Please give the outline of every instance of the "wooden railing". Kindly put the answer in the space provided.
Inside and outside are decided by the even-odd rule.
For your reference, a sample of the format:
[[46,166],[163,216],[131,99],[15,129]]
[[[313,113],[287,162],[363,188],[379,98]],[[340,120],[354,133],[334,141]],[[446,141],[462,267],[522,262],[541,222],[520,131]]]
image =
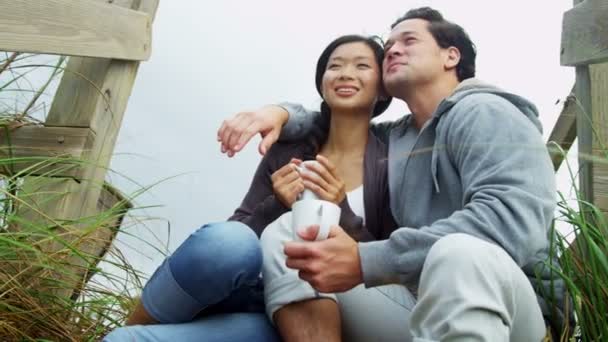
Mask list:
[[[115,143],[134,83],[140,62],[150,57],[152,24],[158,5],[158,0],[0,0],[0,51],[30,52],[44,54],[56,54],[70,56],[43,127],[20,127],[10,132],[10,137],[4,132],[0,132],[1,151],[10,150],[11,157],[52,156],[66,156],[81,160],[74,167],[57,169],[47,182],[32,182],[27,176],[48,174],[48,168],[42,172],[33,170],[26,175],[22,190],[34,195],[25,197],[29,203],[22,208],[20,214],[31,221],[75,222],[84,217],[91,217],[108,205],[108,197],[114,202],[122,199],[108,185],[103,186]],[[28,164],[16,164],[13,172],[27,169]],[[109,245],[91,246],[102,254]],[[62,246],[50,244],[46,247],[51,251]],[[52,193],[53,201],[47,198]],[[111,231],[101,232],[108,235]]]
[[[548,140],[558,143],[567,151],[578,136],[579,188],[584,199],[597,205],[604,213],[608,213],[608,164],[604,162],[593,162],[599,160],[607,160],[606,155],[608,144],[608,9],[608,0],[574,0],[574,7],[565,13],[563,19],[561,50],[561,65],[576,67],[576,80],[572,92],[564,104],[564,108]],[[560,153],[554,153],[553,159],[556,172],[562,161]]]

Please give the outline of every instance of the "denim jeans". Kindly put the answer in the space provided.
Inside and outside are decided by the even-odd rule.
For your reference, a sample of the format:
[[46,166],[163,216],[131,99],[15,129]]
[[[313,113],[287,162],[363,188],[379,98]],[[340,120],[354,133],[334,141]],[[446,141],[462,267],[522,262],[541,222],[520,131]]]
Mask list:
[[157,269],[144,288],[142,295],[142,303],[147,312],[161,324],[120,327],[105,337],[103,341],[248,341],[280,341],[278,335],[264,313],[263,285],[260,277],[262,258],[259,241],[255,233],[244,224],[237,222],[225,222],[205,225],[194,233]]

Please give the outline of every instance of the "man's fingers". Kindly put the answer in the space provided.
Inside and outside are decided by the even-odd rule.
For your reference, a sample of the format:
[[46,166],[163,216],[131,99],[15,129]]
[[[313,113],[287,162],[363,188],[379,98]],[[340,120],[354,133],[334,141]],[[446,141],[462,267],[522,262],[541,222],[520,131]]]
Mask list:
[[242,119],[237,122],[233,128],[229,138],[228,137],[227,145],[230,150],[237,151],[236,147],[238,143],[243,135],[247,136],[251,135],[251,136],[258,132],[255,131],[255,124],[251,117],[244,115]]
[[223,120],[223,121],[220,127],[217,132],[216,138],[218,142],[221,142],[222,140],[223,133],[226,128],[226,120]]
[[339,226],[337,225],[332,225],[330,228],[329,235],[328,233],[328,238],[332,238],[342,234],[344,233],[345,234],[344,230]]
[[279,130],[273,129],[264,136],[261,141],[259,145],[258,150],[260,154],[265,155],[270,148],[278,139],[280,132]]
[[298,259],[300,258],[304,259],[314,257],[318,255],[314,249],[310,246],[312,242],[287,242],[284,247],[284,251],[285,255],[289,258],[294,258]]
[[303,229],[299,229],[296,233],[304,240],[310,241],[314,241],[316,238],[320,229],[318,225],[314,225],[312,226],[306,227]]
[[233,147],[235,151],[240,151],[251,139],[253,137],[257,134],[260,133],[260,129],[258,124],[256,122],[252,121],[249,126],[246,127],[241,134],[237,140],[237,141],[234,147]]
[[312,283],[314,278],[314,274],[313,273],[300,270],[298,273],[299,278],[309,283]]
[[231,136],[235,133],[235,129],[238,127],[243,120],[247,120],[247,116],[245,112],[237,113],[232,119],[224,120],[218,132],[218,139],[222,144],[226,145],[227,149],[230,149],[229,142]]
[[309,272],[308,268],[309,268],[310,261],[306,259],[298,258],[287,258],[285,263],[288,268],[299,270],[304,270],[308,272]]

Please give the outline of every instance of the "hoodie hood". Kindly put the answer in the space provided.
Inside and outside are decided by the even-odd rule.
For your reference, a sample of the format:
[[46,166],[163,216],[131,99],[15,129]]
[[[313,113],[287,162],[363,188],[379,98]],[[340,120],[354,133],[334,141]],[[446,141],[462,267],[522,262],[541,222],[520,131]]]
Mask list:
[[[535,105],[528,100],[518,95],[511,93],[489,84],[474,78],[470,78],[461,82],[450,96],[443,100],[438,107],[429,123],[434,138],[435,131],[441,120],[443,115],[447,113],[462,99],[470,95],[484,93],[498,96],[508,101],[518,108],[520,112],[528,118],[542,135],[542,126],[538,116],[538,111]],[[439,183],[437,177],[437,148],[433,147],[431,159],[431,173],[436,194],[440,192]]]
[[452,94],[441,102],[434,115],[435,117],[439,117],[450,110],[456,103],[468,95],[480,93],[486,93],[496,95],[501,97],[512,103],[515,106],[527,117],[542,134],[542,126],[539,119],[538,111],[535,105],[528,100],[518,95],[506,91],[475,78],[471,78],[465,80],[460,83]]

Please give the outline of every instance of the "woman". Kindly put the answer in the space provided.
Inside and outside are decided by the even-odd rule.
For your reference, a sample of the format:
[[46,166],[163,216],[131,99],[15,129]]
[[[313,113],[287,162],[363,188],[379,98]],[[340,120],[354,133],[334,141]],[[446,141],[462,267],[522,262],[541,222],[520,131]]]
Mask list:
[[[382,97],[381,66],[384,50],[374,39],[358,36],[343,36],[330,43],[317,62],[316,86],[324,101],[321,107],[327,124],[306,141],[295,144],[275,144],[260,163],[245,199],[228,222],[206,225],[190,236],[156,271],[144,288],[141,301],[126,324],[137,325],[118,329],[106,337],[106,341],[139,340],[197,340],[204,336],[205,341],[267,341],[278,340],[275,330],[265,317],[261,278],[262,254],[258,238],[271,222],[283,219],[300,193],[306,188],[313,190],[321,198],[339,204],[342,209],[340,224],[355,239],[361,241],[386,237],[395,227],[388,205],[388,188],[386,182],[386,146],[369,133],[369,118],[384,112],[391,100]],[[311,173],[300,175],[295,169],[300,160],[315,159],[319,161]],[[356,196],[347,199],[346,192],[352,192]],[[362,222],[367,222],[372,229],[367,230]],[[269,234],[280,239],[281,234]],[[353,200],[360,204],[353,207]]]
[[[316,87],[323,100],[321,111],[325,124],[306,141],[290,145],[274,144],[270,151],[276,160],[269,168],[268,174],[294,157],[298,158],[280,169],[272,175],[275,196],[288,208],[293,204],[296,196],[304,187],[312,190],[319,198],[338,204],[342,210],[340,225],[356,241],[385,240],[396,227],[389,208],[386,160],[388,147],[369,131],[370,119],[385,110],[389,102],[381,99],[382,90],[381,69],[383,50],[374,40],[357,36],[343,36],[329,44],[319,58],[316,71]],[[287,212],[267,227],[262,233],[263,273],[266,309],[269,317],[277,326],[282,337],[287,341],[306,339],[297,328],[303,316],[298,313],[318,314],[324,318],[340,317],[342,336],[326,335],[323,340],[370,341],[401,341],[408,336],[407,318],[415,303],[414,297],[401,286],[392,285],[366,289],[362,285],[340,294],[320,294],[306,282],[300,279],[297,272],[286,267],[283,243],[294,239],[291,212]],[[318,163],[314,173],[298,173],[293,165],[308,159],[316,159]],[[324,315],[331,310],[340,310],[338,315]],[[315,307],[310,305],[311,301],[326,302]],[[322,329],[332,325],[322,324],[317,328]]]

